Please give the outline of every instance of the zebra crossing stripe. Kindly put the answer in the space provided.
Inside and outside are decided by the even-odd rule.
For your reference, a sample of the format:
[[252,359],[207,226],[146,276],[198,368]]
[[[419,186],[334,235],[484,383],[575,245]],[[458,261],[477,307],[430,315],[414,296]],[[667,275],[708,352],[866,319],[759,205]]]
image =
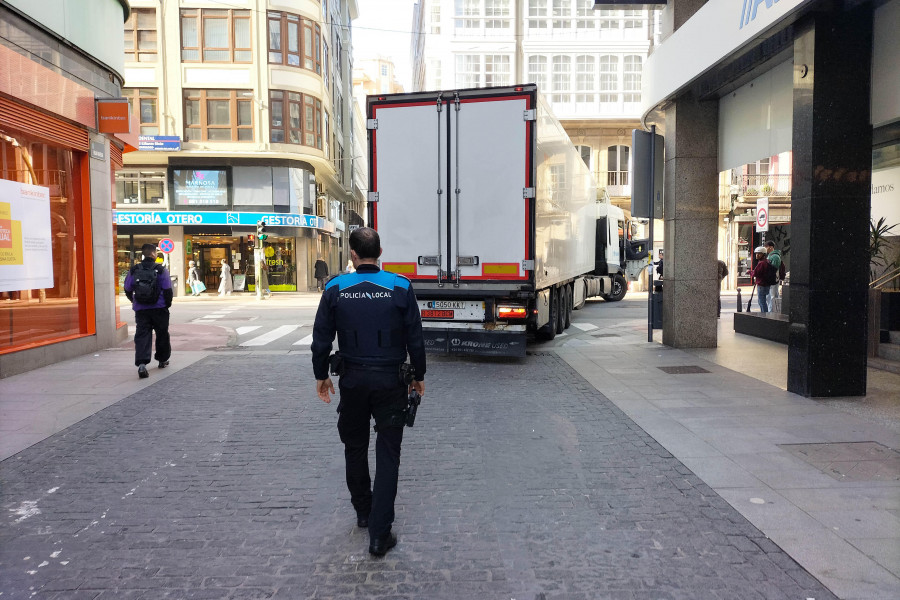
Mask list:
[[259,329],[262,326],[244,326],[234,329],[238,335],[243,335]]
[[301,326],[299,325],[283,325],[271,331],[252,339],[241,343],[240,346],[262,346],[272,342],[290,333]]
[[307,336],[298,341],[291,345],[297,346],[300,345],[304,345],[308,346],[311,345],[313,338],[312,334],[311,334]]
[[585,332],[594,330],[598,328],[597,326],[589,323],[578,323],[572,322],[571,325],[580,329]]

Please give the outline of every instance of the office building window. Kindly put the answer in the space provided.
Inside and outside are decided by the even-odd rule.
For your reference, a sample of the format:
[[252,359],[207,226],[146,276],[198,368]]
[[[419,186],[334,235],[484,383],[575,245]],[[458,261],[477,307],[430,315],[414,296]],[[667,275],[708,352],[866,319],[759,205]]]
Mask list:
[[123,170],[115,171],[116,205],[135,204],[140,204],[156,206],[161,205],[166,205],[166,170],[162,169],[157,171],[143,170]]
[[481,82],[480,55],[456,55],[456,87],[471,88],[481,87]]
[[626,103],[635,103],[640,101],[642,60],[641,56],[635,55],[629,55],[624,57],[624,84],[623,88],[625,93],[624,99]]
[[181,36],[182,60],[186,62],[208,62],[247,63],[252,62],[250,10],[214,9],[181,9]]
[[441,8],[439,2],[434,2],[431,7],[430,20],[430,33],[436,35],[440,35],[441,31]]
[[270,90],[270,140],[274,143],[286,143],[302,145],[323,150],[323,127],[322,104],[320,100],[311,95],[279,90]]
[[528,60],[528,78],[529,82],[537,84],[539,91],[546,92],[548,87],[548,57],[538,55],[536,56],[530,56]]
[[248,142],[254,140],[253,116],[253,92],[248,90],[208,90],[184,89],[184,115],[185,125],[184,138],[186,142],[215,141]]
[[614,104],[618,102],[618,94],[619,90],[618,77],[618,57],[613,55],[603,55],[599,57],[600,73],[600,103],[608,105]]
[[269,63],[304,68],[322,75],[322,42],[321,27],[313,21],[295,14],[271,11],[267,14],[268,26],[268,47]]
[[544,29],[548,28],[548,22],[547,18],[548,14],[548,0],[529,0],[528,5],[528,17],[529,15],[528,25],[529,29]]
[[576,58],[576,102],[581,103],[594,103],[596,100],[595,89],[596,91],[596,66],[595,68],[596,57],[592,55],[578,55]]
[[577,0],[576,5],[576,15],[578,18],[576,25],[577,29],[595,29],[597,23],[593,8],[593,0]]
[[158,102],[158,90],[155,88],[123,88],[122,93],[128,100],[131,114],[137,116],[140,124],[140,135],[159,135]]
[[552,80],[552,102],[557,103],[567,103],[571,102],[571,84],[571,57],[563,55],[558,55],[553,57]]
[[553,18],[552,25],[554,29],[565,29],[571,27],[571,0],[552,0],[552,14]]
[[496,86],[509,85],[511,81],[510,64],[510,57],[507,55],[485,55],[484,60],[485,86]]
[[124,31],[125,60],[139,62],[157,62],[157,42],[156,10],[152,8],[136,8],[131,11],[129,19],[125,22]]

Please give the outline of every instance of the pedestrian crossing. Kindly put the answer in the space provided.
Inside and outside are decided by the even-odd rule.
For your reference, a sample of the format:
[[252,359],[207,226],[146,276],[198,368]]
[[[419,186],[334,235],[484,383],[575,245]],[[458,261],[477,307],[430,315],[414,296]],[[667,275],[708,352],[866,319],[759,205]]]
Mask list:
[[241,346],[252,347],[265,346],[291,333],[300,327],[299,323],[292,325],[283,325],[249,340],[244,341],[240,343]]

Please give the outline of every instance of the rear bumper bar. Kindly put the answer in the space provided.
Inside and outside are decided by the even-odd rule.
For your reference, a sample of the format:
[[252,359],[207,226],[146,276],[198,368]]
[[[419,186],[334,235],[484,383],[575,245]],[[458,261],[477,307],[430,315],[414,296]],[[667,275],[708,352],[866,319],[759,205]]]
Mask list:
[[477,331],[453,329],[438,329],[426,328],[424,332],[425,347],[428,352],[448,354],[460,354],[484,356],[525,357],[527,334],[523,331],[510,332],[502,331]]

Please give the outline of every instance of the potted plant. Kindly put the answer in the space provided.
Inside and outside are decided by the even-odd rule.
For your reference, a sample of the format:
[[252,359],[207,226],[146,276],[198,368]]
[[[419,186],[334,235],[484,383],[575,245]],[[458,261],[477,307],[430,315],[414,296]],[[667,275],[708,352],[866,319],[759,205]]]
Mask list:
[[773,190],[772,187],[768,184],[767,184],[763,186],[761,191],[764,196],[770,196]]
[[755,188],[750,188],[746,189],[745,196],[751,197],[752,196],[754,197],[758,195],[758,190]]

